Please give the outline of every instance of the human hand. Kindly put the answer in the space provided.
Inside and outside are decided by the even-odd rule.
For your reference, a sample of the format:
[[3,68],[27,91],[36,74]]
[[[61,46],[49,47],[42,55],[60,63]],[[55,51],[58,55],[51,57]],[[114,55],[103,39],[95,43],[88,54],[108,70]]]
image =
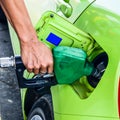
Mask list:
[[30,41],[24,42],[20,42],[21,50],[21,54],[22,60],[25,66],[28,71],[28,72],[32,72],[36,74],[40,73],[44,74],[45,73],[52,73],[53,71],[53,59],[51,50],[44,44],[41,42],[37,40],[38,41],[32,40]]

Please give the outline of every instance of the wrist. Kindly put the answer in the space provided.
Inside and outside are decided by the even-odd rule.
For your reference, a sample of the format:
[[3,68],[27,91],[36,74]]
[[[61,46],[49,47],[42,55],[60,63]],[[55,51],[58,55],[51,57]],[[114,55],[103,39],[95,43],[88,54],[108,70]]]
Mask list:
[[36,33],[30,34],[32,33],[28,34],[30,33],[26,34],[28,33],[23,33],[23,34],[19,36],[19,40],[21,44],[30,43],[34,43],[38,42],[38,39]]

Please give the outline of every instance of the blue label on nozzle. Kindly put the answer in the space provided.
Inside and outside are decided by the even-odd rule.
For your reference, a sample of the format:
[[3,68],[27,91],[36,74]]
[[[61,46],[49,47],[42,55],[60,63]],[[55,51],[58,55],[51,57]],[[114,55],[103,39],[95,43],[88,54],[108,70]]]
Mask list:
[[62,39],[63,38],[61,38],[58,36],[52,33],[50,33],[46,39],[47,41],[55,45],[56,46],[58,46]]

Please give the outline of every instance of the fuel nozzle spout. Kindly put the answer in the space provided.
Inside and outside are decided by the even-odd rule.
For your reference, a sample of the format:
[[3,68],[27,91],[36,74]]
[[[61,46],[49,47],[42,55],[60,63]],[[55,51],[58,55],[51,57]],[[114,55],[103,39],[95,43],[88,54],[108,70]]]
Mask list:
[[88,77],[88,81],[91,86],[95,88],[99,82],[101,78],[102,77],[106,67],[103,61],[101,62],[94,68],[92,72]]

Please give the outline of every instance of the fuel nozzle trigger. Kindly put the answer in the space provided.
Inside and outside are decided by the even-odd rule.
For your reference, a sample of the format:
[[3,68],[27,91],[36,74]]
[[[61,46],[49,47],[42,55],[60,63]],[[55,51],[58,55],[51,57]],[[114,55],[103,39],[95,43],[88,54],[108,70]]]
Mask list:
[[18,81],[19,87],[22,88],[34,88],[47,87],[52,86],[57,84],[54,74],[48,74],[40,75],[36,75],[38,76],[30,79],[28,79],[24,78],[24,72],[26,68],[25,67],[22,61],[20,56],[16,56],[18,57],[15,57],[16,67],[16,73]]

